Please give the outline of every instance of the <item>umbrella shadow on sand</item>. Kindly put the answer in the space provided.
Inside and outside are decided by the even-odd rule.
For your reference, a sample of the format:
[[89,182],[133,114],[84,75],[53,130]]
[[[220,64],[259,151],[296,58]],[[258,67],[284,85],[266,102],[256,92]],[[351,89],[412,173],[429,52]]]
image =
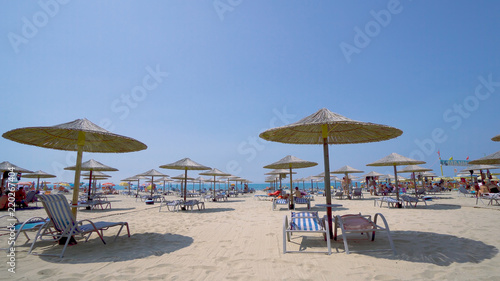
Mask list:
[[[112,236],[105,236],[107,244],[103,245],[99,238],[91,238],[86,244],[83,240],[79,240],[78,244],[68,248],[63,259],[52,256],[40,256],[41,259],[49,262],[73,264],[98,263],[101,262],[116,262],[141,259],[152,256],[160,256],[180,250],[191,245],[194,241],[192,237],[184,236],[176,234],[144,233],[133,234],[130,238],[122,235],[114,242]],[[43,254],[59,254],[62,249],[60,246],[55,246],[45,250],[38,250]]]
[[[326,209],[325,207],[314,206],[311,206],[310,210],[313,211],[319,211],[323,212],[327,210]],[[334,212],[343,211],[349,210],[349,208],[343,207],[336,207],[338,208],[334,208]],[[297,207],[297,209],[300,209],[300,207]]]
[[[235,209],[233,208],[214,208],[210,207],[200,211],[199,213],[211,213],[226,212],[235,211]],[[197,210],[196,212],[198,212]]]
[[[385,252],[361,252],[360,254],[368,255],[378,258],[386,258],[391,260],[433,264],[439,266],[448,266],[454,263],[479,263],[485,260],[495,257],[499,251],[495,246],[489,245],[483,242],[457,236],[427,232],[413,231],[391,231],[392,237],[398,254],[394,256]],[[372,243],[356,243],[365,250],[369,250]],[[379,243],[388,243],[384,235],[378,235]]]
[[454,210],[461,209],[462,207],[462,206],[454,204],[430,204],[426,206],[425,205],[419,206],[416,207],[423,210],[427,209],[432,210]]
[[135,208],[120,208],[102,209],[98,208],[94,210],[90,210],[80,209],[79,212],[84,213],[90,213],[94,214],[101,213],[105,213],[121,211],[128,211],[137,209]]

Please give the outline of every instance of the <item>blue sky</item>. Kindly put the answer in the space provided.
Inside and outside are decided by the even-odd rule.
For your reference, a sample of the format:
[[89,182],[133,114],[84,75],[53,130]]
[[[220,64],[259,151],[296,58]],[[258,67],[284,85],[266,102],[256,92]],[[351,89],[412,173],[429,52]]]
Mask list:
[[[3,98],[1,133],[20,127],[57,125],[83,117],[115,133],[135,138],[148,145],[148,150],[123,154],[100,154],[84,153],[84,160],[93,159],[120,170],[110,173],[113,182],[154,168],[174,177],[182,172],[158,167],[186,157],[203,164],[261,183],[267,170],[262,167],[289,155],[320,163],[317,167],[298,170],[297,178],[323,172],[322,146],[282,144],[264,141],[258,138],[260,131],[294,122],[323,108],[356,120],[389,125],[403,130],[403,135],[393,140],[377,143],[330,146],[330,165],[332,170],[348,165],[361,170],[392,173],[392,168],[364,166],[393,152],[425,161],[439,175],[438,149],[443,159],[474,159],[499,151],[500,144],[490,139],[499,134],[500,56],[499,17],[500,3],[496,1],[251,1],[240,0],[167,1],[3,1],[0,31],[1,76],[0,91]],[[24,145],[0,138],[2,159],[31,170],[41,170],[58,175],[58,180],[73,181],[73,174],[60,168],[75,164],[76,153]],[[453,168],[444,167],[444,175],[454,175]]]

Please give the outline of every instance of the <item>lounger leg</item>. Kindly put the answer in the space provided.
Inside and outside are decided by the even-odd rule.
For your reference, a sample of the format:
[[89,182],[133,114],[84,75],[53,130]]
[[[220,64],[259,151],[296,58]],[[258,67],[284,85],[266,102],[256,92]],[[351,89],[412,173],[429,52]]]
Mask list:
[[283,225],[283,254],[287,253],[286,252],[286,243],[289,238],[287,231],[288,227],[288,222],[287,217],[285,214]]

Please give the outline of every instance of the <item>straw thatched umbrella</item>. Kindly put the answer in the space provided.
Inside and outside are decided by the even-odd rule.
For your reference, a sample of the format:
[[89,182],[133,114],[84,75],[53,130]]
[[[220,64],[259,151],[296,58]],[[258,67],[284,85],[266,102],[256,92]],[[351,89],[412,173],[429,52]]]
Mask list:
[[[324,107],[315,113],[289,125],[284,126],[267,130],[260,134],[260,137],[267,140],[285,143],[302,144],[319,144],[323,146],[325,181],[325,186],[330,186],[330,174],[328,144],[339,144],[362,143],[383,141],[398,137],[402,134],[401,130],[389,126],[357,121],[353,120],[341,115],[332,112]],[[327,207],[327,213],[330,226],[330,234],[333,238],[333,233],[331,228],[332,222],[332,212],[331,207]],[[331,205],[331,191],[328,187],[325,192],[327,205]]]
[[208,179],[209,181],[209,179],[201,177],[201,176],[198,177],[193,180],[198,181],[199,185],[199,191],[201,194],[201,191],[202,183],[206,182]]
[[[314,182],[316,182],[317,184],[317,192],[319,189],[318,183],[323,181],[324,181],[324,172],[323,172],[318,175],[314,176],[310,176],[306,178],[308,179],[306,180],[311,181],[311,185],[312,191],[314,186],[313,183]],[[330,178],[331,180],[331,175]],[[326,190],[326,185],[325,188]]]
[[0,170],[2,173],[6,171],[20,173],[32,173],[34,172],[17,166],[7,161],[4,161],[0,163]]
[[[82,171],[90,171],[90,173],[89,177],[92,178],[92,175],[93,171],[118,171],[118,169],[105,165],[93,159],[91,159],[87,161],[82,163],[80,169]],[[76,170],[76,166],[72,166],[64,168],[66,170]],[[88,194],[88,201],[91,201],[91,192],[90,188],[89,189]],[[90,187],[92,183],[89,183],[89,187]]]
[[73,195],[73,214],[76,218],[80,176],[80,170],[83,151],[88,152],[117,153],[132,152],[146,149],[148,147],[143,143],[131,138],[112,133],[98,126],[84,118],[85,119],[78,119],[74,121],[50,127],[29,127],[16,129],[6,132],[2,136],[7,139],[21,143],[31,145],[60,150],[73,151],[77,151],[77,155]]
[[[81,174],[84,178],[85,179],[89,180],[89,192],[92,188],[92,186],[96,186],[97,182],[97,180],[102,180],[110,178],[111,176],[101,172],[102,171],[96,171],[92,173],[91,170],[90,172],[86,172]],[[94,190],[94,195],[95,193],[95,188]]]
[[[363,177],[365,178],[367,187],[369,190],[369,184],[367,180],[366,179],[366,178],[371,177],[372,177],[374,181],[375,179],[375,177],[380,178],[380,177],[385,175],[382,174],[374,171],[370,171],[370,172],[362,176]],[[373,187],[376,188],[376,187],[377,186]]]
[[28,178],[37,178],[37,185],[36,190],[39,190],[39,184],[40,178],[53,178],[57,176],[50,174],[49,174],[43,171],[39,170],[25,175],[23,175],[23,177]]
[[498,135],[494,137],[490,140],[494,141],[498,141],[496,142],[500,141],[500,135]]
[[[282,179],[286,178],[286,175],[290,173],[289,170],[283,169],[275,169],[267,173],[264,174],[267,175],[278,175],[279,179],[279,187],[281,190],[282,186]],[[296,174],[296,172],[293,172],[293,174]]]
[[7,161],[5,161],[0,163],[0,168],[2,179],[1,178],[0,192],[3,192],[2,188],[3,189],[5,182],[6,179],[9,178],[8,173],[7,176],[3,176],[4,172],[21,173],[32,173],[34,172],[17,166]]
[[[181,184],[181,195],[185,194],[184,193],[184,189],[188,188],[187,187],[187,181],[195,180],[194,179],[194,178],[187,176],[183,174],[179,174],[179,175],[171,177],[171,179],[178,180]],[[185,180],[186,182],[183,181]]]
[[[349,174],[354,173],[363,173],[364,171],[359,170],[347,165],[344,166],[329,173],[334,174],[344,174],[346,178],[346,181],[349,182]],[[350,183],[347,187],[347,191],[349,192],[350,187]],[[348,193],[346,194],[350,200],[351,198]],[[346,191],[345,189],[344,192]]]
[[[192,160],[188,158],[184,158],[180,160],[173,163],[167,164],[160,166],[160,168],[169,169],[184,170],[185,172],[185,187],[188,187],[187,186],[187,171],[190,170],[208,170],[211,168],[195,162]],[[186,188],[184,190],[184,201],[186,201],[187,193]]]
[[215,190],[217,189],[215,188],[216,182],[216,177],[218,176],[222,177],[227,176],[231,176],[231,174],[227,173],[224,172],[216,168],[214,168],[210,170],[205,172],[199,173],[199,175],[213,176],[214,178],[213,180],[214,184],[213,193],[214,199],[212,200],[216,201],[215,197],[216,193]]
[[[497,152],[489,155],[475,160],[469,161],[469,164],[477,165],[478,164],[492,165],[496,165],[500,164],[500,151]],[[500,134],[498,137],[500,138]]]
[[[276,188],[278,179],[279,179],[279,176],[273,175],[266,177],[264,181],[269,183],[273,183],[271,184],[273,192]],[[266,188],[265,190],[270,190]]]
[[487,170],[487,173],[489,173],[489,170],[492,169],[496,169],[500,168],[500,167],[492,165],[484,165],[480,164],[478,165],[471,165],[464,169],[459,172],[462,173],[470,173],[471,179],[472,182],[473,180],[473,174],[479,172],[479,173],[482,177],[483,173],[482,170]]
[[[168,177],[164,177],[157,180],[161,182],[163,182],[163,192],[165,192],[166,186],[166,182],[173,182],[174,180]],[[167,190],[168,192],[168,187]]]
[[[96,171],[92,173],[91,172],[83,173],[82,175],[84,178],[84,180],[89,180],[89,193],[93,188],[94,190],[94,196],[96,191],[97,185],[97,181],[100,180],[105,180],[110,178],[112,176],[103,173],[99,171]],[[87,210],[90,210],[90,207],[86,207]]]
[[[151,200],[153,197],[154,188],[153,190],[154,183],[154,177],[168,177],[168,175],[162,173],[154,169],[152,169],[143,173],[138,174],[138,176],[151,177]],[[153,202],[152,202],[153,204],[155,203]]]
[[362,176],[365,177],[379,177],[384,175],[382,174],[374,171],[370,171],[370,172]]
[[[137,180],[139,184],[139,180],[141,180],[137,177],[129,177],[127,178],[120,180],[126,182],[127,182],[127,183],[129,187],[129,195],[131,195],[131,186],[130,182],[132,181],[136,181]],[[145,177],[140,177],[143,178]]]
[[397,170],[396,166],[409,165],[425,164],[426,162],[425,161],[415,160],[401,155],[396,153],[391,153],[391,154],[379,160],[369,164],[366,165],[369,166],[393,166],[394,168],[394,172],[396,191],[396,197],[398,201],[399,199],[399,190],[397,174]]
[[[418,196],[417,192],[417,188],[416,181],[415,172],[425,172],[432,171],[432,169],[421,167],[417,165],[408,165],[399,171],[399,173],[408,173],[406,172],[412,173],[412,176],[415,188],[415,195]],[[422,188],[424,188],[423,179],[422,180]]]
[[290,181],[290,198],[291,196],[290,204],[290,208],[293,209],[294,207],[293,186],[292,173],[292,169],[312,167],[318,165],[316,162],[313,162],[300,159],[294,156],[289,155],[285,157],[274,163],[264,166],[264,168],[271,169],[289,169]]
[[227,197],[229,197],[230,193],[229,195],[230,189],[230,181],[233,181],[233,179],[238,179],[239,177],[232,175],[228,175],[230,176],[224,176],[218,179],[221,179],[219,180],[228,181],[226,182],[227,184]]

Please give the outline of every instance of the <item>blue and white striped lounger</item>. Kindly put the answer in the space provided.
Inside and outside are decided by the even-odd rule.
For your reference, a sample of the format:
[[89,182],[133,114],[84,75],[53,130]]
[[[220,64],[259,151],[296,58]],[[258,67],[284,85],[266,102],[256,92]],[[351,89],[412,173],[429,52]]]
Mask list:
[[310,209],[310,200],[307,198],[295,198],[294,200],[296,205],[299,204],[303,204],[307,205],[307,209]]
[[275,198],[274,197],[272,206],[273,210],[277,210],[275,209],[278,208],[278,205],[285,205],[288,211],[290,209],[289,200],[290,199],[279,199]]
[[[322,233],[325,238],[326,238],[328,251],[320,253],[324,253],[331,254],[331,249],[330,236],[328,232],[328,219],[324,218],[320,219],[317,211],[313,212],[291,212],[290,220],[285,214],[283,225],[283,253],[298,252],[307,252],[305,251],[287,251],[286,246],[287,241],[290,242],[290,238],[292,233],[296,232],[305,233]],[[306,251],[309,253],[310,251]]]

